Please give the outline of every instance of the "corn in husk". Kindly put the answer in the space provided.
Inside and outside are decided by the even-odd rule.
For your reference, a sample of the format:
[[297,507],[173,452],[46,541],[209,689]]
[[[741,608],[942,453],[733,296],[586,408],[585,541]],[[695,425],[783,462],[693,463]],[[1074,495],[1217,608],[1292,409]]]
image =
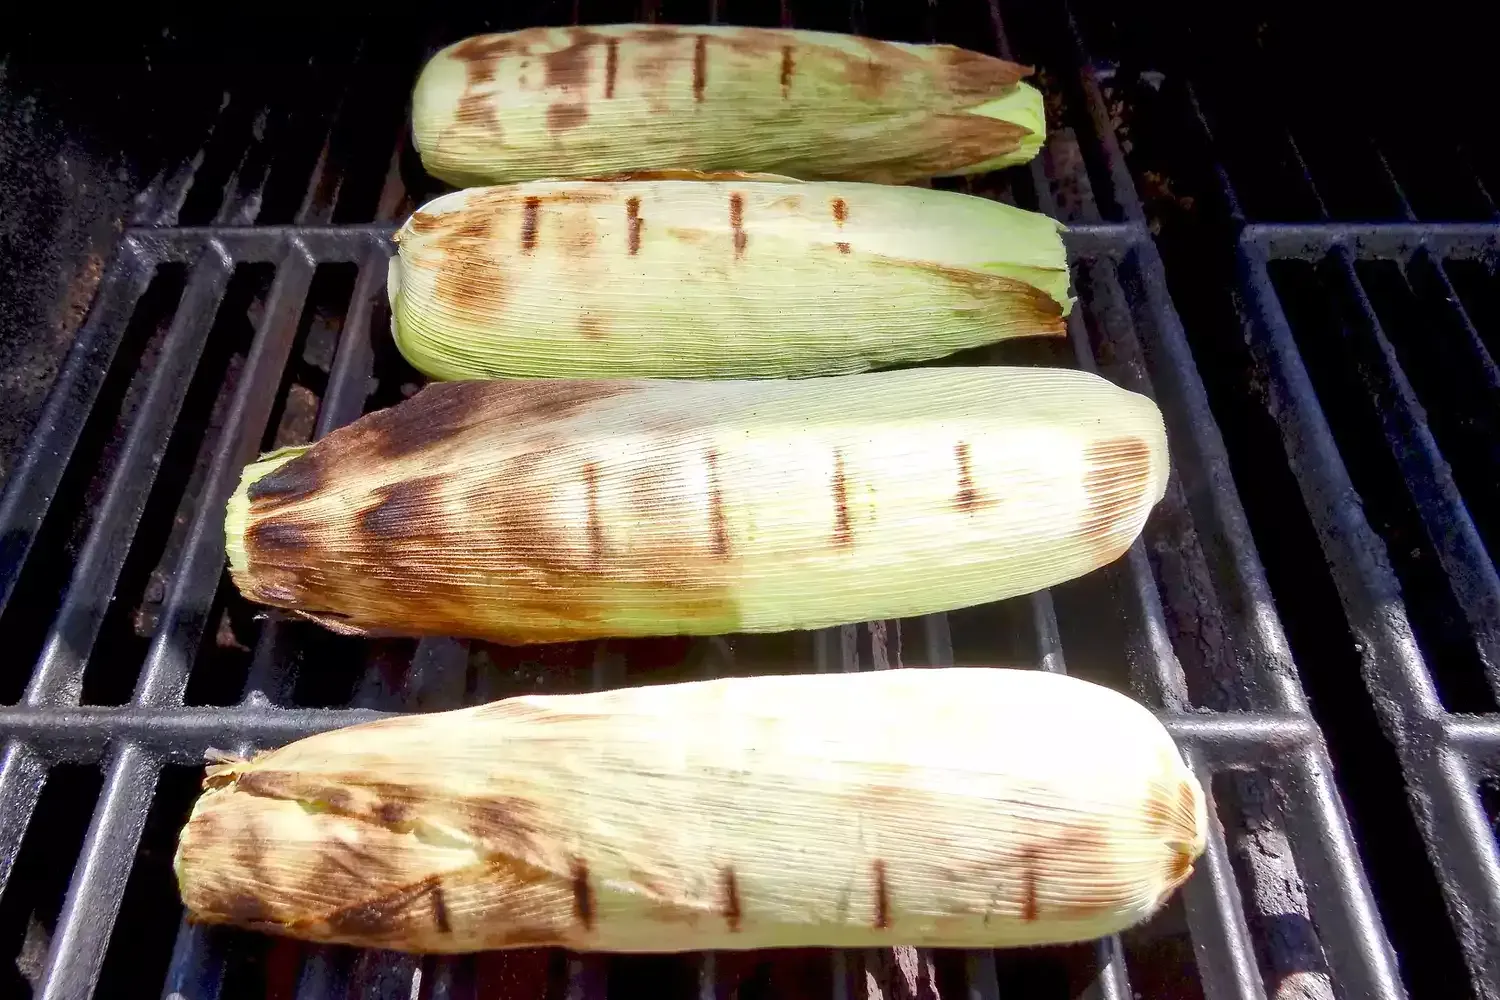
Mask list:
[[248,761],[215,764],[180,839],[174,867],[190,916],[322,941],[431,953],[542,946],[621,952],[881,945],[989,947],[1086,940],[1120,930],[1150,916],[1188,876],[1206,843],[1205,793],[1154,715],[1125,696],[1086,681],[1028,670],[944,668],[729,679],[562,696],[527,696],[460,711],[401,717],[316,735]]
[[1070,301],[1066,255],[1056,221],[988,199],[935,190],[850,183],[805,183],[736,174],[733,178],[544,182],[454,192],[425,205],[401,228],[388,282],[394,339],[413,367],[434,378],[541,377],[773,377],[847,373],[938,356],[1020,335],[1063,335]]
[[534,29],[468,38],[437,53],[423,69],[412,96],[414,142],[428,172],[459,187],[551,177],[579,177],[641,169],[768,170],[810,179],[840,178],[895,182],[992,170],[1033,159],[1044,141],[1043,97],[1024,81],[1030,68],[948,45],[912,45],[830,33],[738,27],[617,25]]
[[249,466],[228,506],[226,533],[232,577],[247,598],[296,611],[339,631],[472,636],[513,644],[622,636],[775,631],[916,615],[989,602],[1060,583],[1111,562],[1131,544],[1164,489],[1169,463],[1161,415],[1151,401],[1084,372],[1039,368],[935,368],[811,380],[697,382],[666,380],[536,380],[436,383],[393,408],[366,416],[309,447],[287,448]]

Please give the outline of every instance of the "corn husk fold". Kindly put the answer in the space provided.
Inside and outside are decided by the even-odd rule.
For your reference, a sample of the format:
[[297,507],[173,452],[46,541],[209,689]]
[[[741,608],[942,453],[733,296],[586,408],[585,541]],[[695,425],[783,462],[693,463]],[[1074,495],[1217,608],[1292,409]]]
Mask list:
[[628,24],[527,30],[468,38],[437,53],[420,73],[412,98],[413,137],[426,170],[458,187],[552,177],[583,177],[636,169],[766,170],[809,179],[839,178],[897,183],[935,176],[981,172],[1028,161],[1036,155],[1046,134],[1042,96],[1024,80],[1031,68],[953,46],[906,44],[832,33],[757,28]]
[[453,192],[425,205],[399,230],[388,284],[395,341],[414,367],[433,378],[544,377],[756,378],[839,374],[932,358],[1017,336],[1062,335],[1072,302],[1061,227],[1048,217],[989,200],[947,191],[841,182],[802,183],[750,175],[688,175],[678,172],[641,180],[539,182]]
[[313,940],[423,952],[458,952],[534,945],[627,953],[812,946],[994,947],[1086,940],[1120,930],[1150,916],[1189,875],[1205,844],[1208,811],[1203,791],[1155,716],[1120,693],[1078,679],[1019,669],[946,668],[728,679],[567,696],[527,696],[460,711],[395,718],[310,737],[251,760],[214,764],[180,839],[175,865],[183,901],[194,920],[232,923]]
[[803,381],[534,380],[440,383],[332,434],[308,449],[286,449],[248,467],[226,513],[231,576],[247,598],[298,612],[341,631],[470,636],[515,644],[623,636],[777,631],[921,614],[986,603],[1063,582],[1110,562],[1126,551],[1164,490],[1168,464],[1162,416],[1151,401],[1084,372],[1041,368],[931,368]]

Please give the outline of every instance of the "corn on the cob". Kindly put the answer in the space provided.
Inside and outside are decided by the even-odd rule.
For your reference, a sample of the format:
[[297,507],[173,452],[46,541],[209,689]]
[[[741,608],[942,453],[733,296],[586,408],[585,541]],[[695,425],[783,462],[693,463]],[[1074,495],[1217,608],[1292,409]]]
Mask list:
[[323,941],[432,953],[553,944],[581,950],[647,952],[804,946],[1009,946],[1092,939],[1146,919],[1188,877],[1206,842],[1205,794],[1155,716],[1125,696],[1086,681],[1028,670],[945,668],[728,679],[567,696],[527,696],[455,712],[401,717],[317,735],[248,761],[214,765],[180,839],[175,865],[182,897],[192,916]]
[[750,175],[694,180],[670,179],[544,182],[457,191],[423,206],[399,231],[389,279],[393,334],[402,353],[418,370],[439,379],[502,377],[766,377],[834,374],[929,358],[1015,336],[1062,333],[1069,308],[1067,262],[1058,224],[1046,216],[956,192],[865,184],[783,182]]
[[911,615],[979,604],[1060,583],[1123,554],[1164,491],[1168,462],[1162,418],[1153,402],[1084,372],[1038,368],[934,368],[799,381],[537,380],[437,383],[390,409],[367,416],[310,447],[284,450],[248,467],[227,509],[226,532],[232,576],[248,598],[291,609],[339,630],[470,636],[519,643],[616,636],[774,631]]
[[903,44],[830,33],[736,27],[615,25],[537,29],[473,37],[442,50],[422,69],[411,103],[414,141],[427,171],[458,186],[662,168],[770,170],[806,178],[841,178],[896,182],[997,169],[1032,159],[1041,146],[1045,130],[1042,96],[1024,81],[1031,69],[953,46]]

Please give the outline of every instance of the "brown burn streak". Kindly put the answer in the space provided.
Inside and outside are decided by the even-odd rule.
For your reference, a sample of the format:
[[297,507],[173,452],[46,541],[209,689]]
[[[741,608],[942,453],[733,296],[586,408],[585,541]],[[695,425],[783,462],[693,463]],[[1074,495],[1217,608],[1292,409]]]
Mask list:
[[743,227],[744,215],[744,198],[741,192],[731,192],[729,200],[729,218],[733,236],[734,251],[736,258],[743,256],[747,242],[747,235]]
[[884,860],[876,859],[872,865],[874,905],[874,919],[873,924],[876,929],[884,930],[891,926],[891,903]]
[[589,75],[589,49],[593,44],[594,36],[582,32],[571,45],[543,56],[545,85],[566,90],[581,90],[587,87]]
[[781,49],[781,57],[780,80],[782,96],[784,100],[790,98],[791,84],[795,66],[792,45],[784,45]]
[[1079,529],[1081,534],[1103,552],[1114,553],[1120,546],[1120,517],[1140,505],[1148,488],[1151,469],[1151,449],[1144,441],[1134,437],[1121,437],[1099,441],[1087,446],[1084,457],[1086,469],[1083,482],[1087,503]]
[[992,498],[984,497],[977,489],[973,478],[970,442],[956,442],[954,450],[958,476],[958,487],[953,501],[955,509],[963,513],[972,513],[995,505],[996,501]]
[[640,197],[629,197],[626,202],[627,218],[627,246],[629,255],[633,256],[640,252],[642,221],[640,214]]
[[587,930],[593,930],[596,916],[595,900],[590,878],[590,873],[587,863],[581,858],[574,858],[571,864],[571,875],[573,910],[575,918]]
[[603,524],[599,507],[599,469],[597,463],[588,462],[583,465],[582,472],[585,481],[587,510],[587,529],[590,565],[598,566],[604,558],[605,542]]
[[521,247],[524,252],[529,253],[533,251],[537,243],[539,226],[540,198],[534,196],[530,196],[525,199],[521,235]]
[[[832,215],[838,228],[842,228],[848,216],[847,204],[843,198],[833,198],[831,202]],[[846,241],[839,241],[834,244],[841,254],[850,254],[852,249],[850,242]]]
[[268,557],[273,560],[279,555],[291,555],[305,553],[310,547],[309,531],[306,526],[292,521],[271,519],[256,523],[249,528],[248,547],[258,561]]
[[848,483],[843,452],[839,449],[834,450],[834,468],[831,486],[834,508],[834,524],[832,540],[835,547],[848,548],[853,542],[849,508]]
[[361,532],[381,541],[420,540],[432,536],[426,521],[438,512],[443,476],[425,476],[393,483],[374,491],[378,499],[376,504],[358,514],[358,527]]
[[604,94],[606,99],[613,99],[618,69],[618,39],[611,38],[607,40],[606,57],[605,87]]
[[1035,922],[1039,917],[1039,898],[1037,868],[1038,859],[1036,849],[1028,849],[1022,853],[1020,860],[1021,899],[1020,910],[1020,918],[1025,922]]
[[729,556],[730,546],[718,460],[717,449],[710,449],[705,452],[705,462],[708,472],[709,506],[709,517],[712,540],[712,552],[716,558],[723,559]]
[[547,113],[547,130],[554,133],[571,130],[580,127],[588,120],[589,114],[587,106],[580,104],[558,103],[549,106]]
[[739,932],[742,925],[743,911],[735,873],[733,868],[726,866],[720,870],[723,887],[724,901],[722,911],[728,929],[732,932]]
[[695,42],[692,85],[695,102],[703,102],[706,83],[707,57],[707,38],[703,35],[698,35]]

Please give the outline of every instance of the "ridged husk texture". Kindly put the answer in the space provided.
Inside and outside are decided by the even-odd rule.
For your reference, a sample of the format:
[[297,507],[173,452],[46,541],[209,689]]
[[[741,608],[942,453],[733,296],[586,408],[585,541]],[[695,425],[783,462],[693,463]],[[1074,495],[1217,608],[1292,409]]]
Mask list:
[[802,183],[748,175],[693,175],[676,172],[650,180],[550,181],[451,192],[422,207],[398,232],[399,255],[391,261],[389,286],[394,340],[413,366],[433,378],[544,377],[782,377],[837,374],[926,359],[1016,336],[1063,334],[1069,308],[1067,261],[1058,223],[1045,216],[957,192],[842,182]]
[[979,53],[944,45],[912,45],[830,33],[756,28],[627,24],[527,30],[468,38],[437,53],[419,75],[411,104],[414,141],[427,171],[457,186],[665,168],[767,170],[810,179],[839,178],[894,182],[996,169],[1034,158],[1046,133],[1042,96],[1023,81],[1031,69]]
[[515,644],[619,636],[775,631],[915,615],[989,602],[1060,583],[1114,560],[1129,546],[1164,489],[1169,461],[1161,415],[1151,401],[1084,372],[1037,368],[937,368],[792,381],[536,380],[438,383],[390,409],[366,416],[306,449],[289,449],[248,467],[227,511],[226,531],[232,576],[247,598],[298,611],[339,630],[471,636]]
[[1206,843],[1205,793],[1154,715],[1122,694],[1066,676],[1024,670],[947,668],[727,679],[566,696],[527,696],[455,712],[407,716],[313,736],[246,762],[215,764],[180,839],[175,865],[183,901],[196,920],[231,923],[317,940],[430,953],[538,946],[625,952],[894,945],[987,947],[1087,940],[1119,930],[1150,916],[1187,877]]

